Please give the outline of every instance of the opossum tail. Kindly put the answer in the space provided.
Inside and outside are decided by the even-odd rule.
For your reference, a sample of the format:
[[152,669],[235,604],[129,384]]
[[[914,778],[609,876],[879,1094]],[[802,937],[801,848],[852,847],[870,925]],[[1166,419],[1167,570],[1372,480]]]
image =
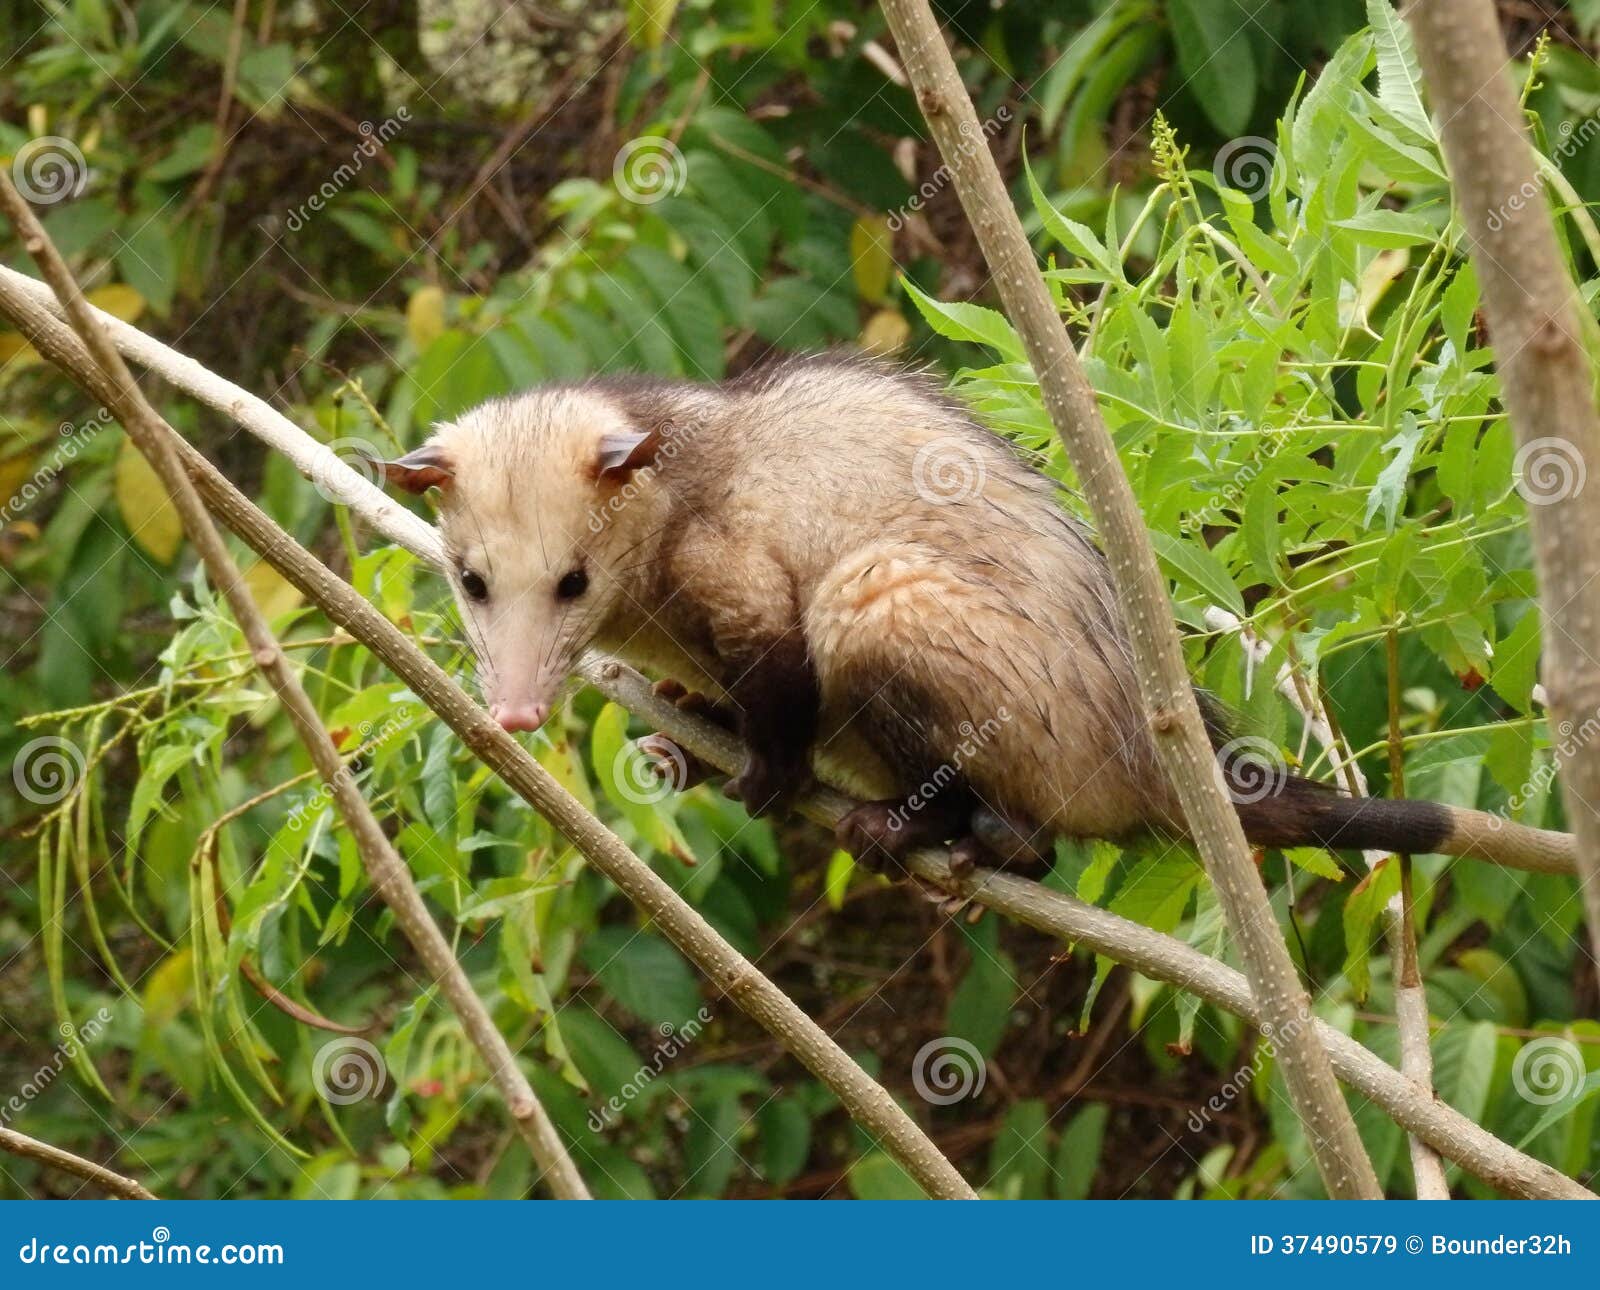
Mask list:
[[1247,838],[1254,844],[1272,847],[1316,846],[1344,850],[1373,850],[1480,858],[1513,868],[1549,873],[1575,872],[1575,839],[1569,834],[1527,827],[1483,811],[1459,808],[1422,800],[1392,800],[1347,797],[1321,783],[1279,771],[1274,778],[1268,765],[1222,761],[1220,765]]

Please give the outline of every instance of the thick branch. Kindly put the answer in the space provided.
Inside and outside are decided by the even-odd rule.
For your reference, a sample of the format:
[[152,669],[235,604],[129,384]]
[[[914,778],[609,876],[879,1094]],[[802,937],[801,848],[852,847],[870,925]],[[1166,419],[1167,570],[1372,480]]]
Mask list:
[[426,907],[407,870],[345,768],[336,747],[254,600],[175,451],[180,440],[144,397],[127,366],[87,304],[73,276],[38,221],[6,175],[0,173],[0,203],[52,287],[79,338],[78,366],[88,375],[164,485],[213,584],[225,596],[256,663],[278,697],[352,835],[372,882],[461,1020],[465,1032],[482,1055],[516,1125],[553,1194],[567,1198],[587,1198],[588,1191],[547,1114]]
[[[1600,425],[1578,299],[1560,253],[1492,0],[1419,0],[1407,9],[1479,282],[1508,414],[1518,441],[1539,580],[1544,632],[1542,673],[1558,729],[1583,732],[1600,711],[1600,667],[1592,655],[1600,627]],[[1564,803],[1577,843],[1578,874],[1594,958],[1600,971],[1600,742],[1583,735],[1557,744]]]
[[112,1195],[123,1199],[154,1200],[158,1198],[137,1181],[58,1147],[38,1140],[0,1125],[0,1148],[20,1157],[29,1158],[93,1182]]
[[[1384,910],[1386,942],[1395,971],[1394,987],[1396,1023],[1400,1042],[1402,1072],[1412,1078],[1426,1095],[1432,1096],[1432,1061],[1426,992],[1418,971],[1414,928],[1409,925],[1401,897],[1396,894]],[[1277,689],[1300,715],[1308,733],[1323,746],[1346,791],[1356,798],[1368,796],[1366,779],[1357,761],[1349,752],[1321,704],[1314,685],[1301,675],[1293,658],[1279,669]],[[1449,1188],[1439,1155],[1413,1133],[1407,1137],[1418,1199],[1449,1199]],[[1238,633],[1249,667],[1264,665],[1271,647],[1229,611],[1213,606],[1204,613],[1209,627]],[[1369,870],[1387,858],[1387,853],[1369,850],[1362,853]],[[1401,970],[1409,963],[1411,972]]]
[[[177,451],[208,506],[235,532],[333,620],[385,661],[423,703],[446,721],[472,752],[568,838],[732,1000],[767,1029],[838,1096],[847,1110],[931,1195],[940,1198],[975,1198],[975,1193],[893,1098],[821,1029],[575,799],[406,636],[264,514],[185,441],[176,440]],[[111,393],[79,342],[51,314],[15,288],[11,274],[0,274],[0,309],[45,356],[65,370],[99,400]]]
[[1063,323],[1051,299],[972,105],[927,0],[883,0],[882,6],[920,104],[1040,385],[1041,394],[1095,518],[1127,624],[1141,693],[1164,771],[1180,799],[1188,829],[1206,864],[1260,1006],[1262,1026],[1275,1041],[1288,1088],[1330,1196],[1378,1198],[1380,1187],[1316,1031],[1308,1023],[1311,1005],[1289,955],[1235,811],[1224,794],[1185,664],[1168,597],[1137,503]]

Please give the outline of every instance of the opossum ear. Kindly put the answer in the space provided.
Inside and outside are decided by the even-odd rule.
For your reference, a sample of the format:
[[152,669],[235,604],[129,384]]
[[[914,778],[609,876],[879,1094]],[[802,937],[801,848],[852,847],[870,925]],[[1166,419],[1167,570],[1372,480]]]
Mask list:
[[432,444],[425,444],[394,461],[381,461],[374,463],[382,468],[386,482],[414,494],[419,494],[431,487],[446,485],[453,480],[454,471],[451,461],[441,448]]
[[600,438],[595,477],[619,482],[624,480],[636,470],[653,463],[660,441],[659,433],[654,429],[642,432],[608,433]]

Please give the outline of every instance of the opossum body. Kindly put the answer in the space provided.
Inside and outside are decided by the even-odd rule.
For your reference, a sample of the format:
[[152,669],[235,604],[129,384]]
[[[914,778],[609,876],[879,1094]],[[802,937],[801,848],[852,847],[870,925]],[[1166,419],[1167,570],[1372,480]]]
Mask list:
[[[1000,835],[1118,838],[1149,830],[1181,835],[1183,819],[1141,714],[1132,658],[1105,561],[1082,525],[1058,506],[1056,485],[922,377],[853,358],[794,359],[721,386],[618,377],[543,389],[479,406],[387,470],[392,481],[415,492],[435,485],[457,592],[496,717],[511,730],[537,728],[581,652],[592,643],[658,675],[675,677],[728,706],[751,755],[729,790],[757,814],[782,803],[809,781],[813,752],[856,769],[855,792],[872,800],[841,824],[841,841],[859,855],[953,840],[965,860],[982,850],[968,835],[975,810],[991,843]],[[1536,868],[1561,868],[1571,840],[1428,803],[1351,800],[1295,776],[1276,775],[1267,793],[1234,793],[1246,834],[1261,844],[1458,852],[1470,847]],[[1272,770],[1236,761],[1220,766],[1229,787]]]

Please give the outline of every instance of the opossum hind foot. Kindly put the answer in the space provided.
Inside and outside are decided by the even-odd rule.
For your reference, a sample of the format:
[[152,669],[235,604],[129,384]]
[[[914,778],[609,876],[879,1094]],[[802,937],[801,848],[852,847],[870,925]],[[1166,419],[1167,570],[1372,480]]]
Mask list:
[[835,829],[839,845],[855,857],[858,863],[874,871],[881,871],[891,865],[898,867],[909,852],[917,847],[941,845],[949,838],[965,832],[967,811],[962,803],[937,801],[913,803],[905,799],[886,799],[863,803],[841,817]]

